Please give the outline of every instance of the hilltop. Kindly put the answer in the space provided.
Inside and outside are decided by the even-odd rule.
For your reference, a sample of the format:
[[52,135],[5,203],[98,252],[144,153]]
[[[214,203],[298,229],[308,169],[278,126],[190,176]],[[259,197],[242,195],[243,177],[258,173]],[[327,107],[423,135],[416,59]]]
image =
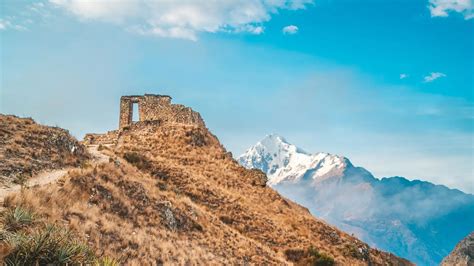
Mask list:
[[[4,205],[8,211],[20,207],[33,211],[40,221],[54,224],[60,224],[69,229],[99,257],[112,257],[124,264],[264,264],[369,265],[412,265],[411,263],[394,255],[371,248],[363,242],[312,216],[307,209],[285,198],[266,185],[267,176],[259,170],[248,170],[237,163],[195,113],[177,106],[174,110],[180,113],[179,120],[155,118],[151,121],[141,121],[126,125],[117,132],[113,132],[107,140],[108,145],[97,143],[99,152],[110,159],[102,162],[85,163],[77,167],[53,184],[29,188],[5,198]],[[191,117],[193,123],[187,123],[186,117]]]
[[0,183],[4,185],[10,185],[13,183],[20,183],[24,182],[34,175],[45,170],[57,169],[69,166],[74,167],[78,166],[86,160],[89,156],[81,144],[76,139],[70,135],[68,131],[57,127],[51,127],[38,124],[31,118],[21,118],[11,115],[6,115],[0,114]]

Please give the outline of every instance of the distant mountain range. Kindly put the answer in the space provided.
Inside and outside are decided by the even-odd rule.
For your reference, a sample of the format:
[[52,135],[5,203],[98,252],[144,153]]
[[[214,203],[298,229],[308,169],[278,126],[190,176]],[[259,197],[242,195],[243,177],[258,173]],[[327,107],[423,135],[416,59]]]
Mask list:
[[457,242],[474,230],[474,195],[464,193],[458,190],[418,180],[410,181],[403,177],[376,178],[364,168],[354,166],[346,157],[324,153],[311,154],[287,142],[283,137],[273,134],[264,138],[237,159],[243,167],[260,169],[268,175],[268,184],[285,196],[308,208],[312,213],[345,231],[353,234],[375,247],[392,252],[399,256],[404,257],[420,265],[437,265],[455,246]]

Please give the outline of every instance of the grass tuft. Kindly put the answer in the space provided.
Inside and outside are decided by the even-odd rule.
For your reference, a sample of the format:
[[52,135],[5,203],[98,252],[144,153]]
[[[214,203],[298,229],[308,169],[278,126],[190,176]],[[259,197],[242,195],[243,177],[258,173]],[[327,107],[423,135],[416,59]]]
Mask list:
[[97,259],[94,264],[96,266],[116,266],[120,265],[118,261],[112,258],[108,257],[102,257],[104,258]]
[[4,229],[10,231],[15,231],[29,225],[34,222],[35,216],[35,215],[31,210],[24,208],[17,206],[19,207],[13,208],[15,209],[10,209],[3,213],[2,217],[2,221]]
[[36,265],[57,264],[61,265],[68,264],[77,264],[92,263],[95,259],[94,254],[87,246],[79,241],[75,240],[70,231],[54,225],[47,225],[32,232],[3,232],[2,239],[7,245],[11,247],[11,251],[4,259],[6,265]]

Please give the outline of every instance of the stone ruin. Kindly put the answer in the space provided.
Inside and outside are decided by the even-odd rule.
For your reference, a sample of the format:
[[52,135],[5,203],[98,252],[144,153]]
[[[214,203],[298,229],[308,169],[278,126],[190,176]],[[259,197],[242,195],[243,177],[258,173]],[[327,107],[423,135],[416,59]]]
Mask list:
[[[141,95],[122,96],[120,100],[120,106],[119,125],[118,130],[110,131],[104,134],[86,134],[84,138],[84,144],[111,144],[115,143],[121,131],[125,130],[133,126],[137,126],[151,122],[164,122],[179,123],[191,125],[201,126],[205,127],[205,124],[199,113],[194,111],[190,108],[183,105],[171,103],[171,97],[166,95],[145,94]],[[138,121],[133,121],[133,107],[135,103],[138,107]]]
[[164,121],[203,126],[205,125],[199,113],[195,112],[191,108],[178,104],[171,104],[171,96],[163,95],[146,94],[143,96],[121,96],[120,106],[119,129],[122,129],[131,125],[134,123],[133,119],[133,104],[137,104],[138,108],[139,118],[138,122],[149,121]]

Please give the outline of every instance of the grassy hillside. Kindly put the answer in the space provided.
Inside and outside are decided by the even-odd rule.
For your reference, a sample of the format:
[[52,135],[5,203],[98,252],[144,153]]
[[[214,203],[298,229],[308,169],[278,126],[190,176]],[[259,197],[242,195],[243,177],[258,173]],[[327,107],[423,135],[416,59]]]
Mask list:
[[5,199],[4,206],[10,211],[20,207],[34,210],[37,216],[51,224],[59,224],[66,227],[98,257],[112,257],[125,264],[204,264],[262,264],[369,265],[410,265],[410,263],[387,253],[370,248],[364,243],[311,216],[306,209],[284,198],[272,189],[265,186],[266,175],[258,171],[247,170],[241,167],[206,128],[172,123],[155,123],[148,125],[138,124],[121,133],[116,147],[100,149],[110,157],[110,161],[99,165],[87,164],[72,171],[58,182],[47,186],[29,189]]
[[57,169],[67,166],[78,166],[87,159],[88,156],[83,146],[65,130],[57,127],[50,127],[37,124],[33,119],[0,114],[0,184],[8,185],[12,183],[20,183],[32,176],[43,170]]

